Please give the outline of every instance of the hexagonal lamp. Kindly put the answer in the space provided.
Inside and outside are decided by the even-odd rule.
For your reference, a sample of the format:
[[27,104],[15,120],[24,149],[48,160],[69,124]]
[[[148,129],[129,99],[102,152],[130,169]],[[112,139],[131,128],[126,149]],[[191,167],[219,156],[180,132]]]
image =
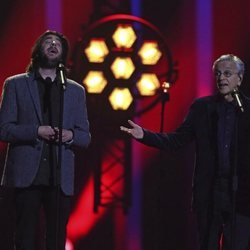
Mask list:
[[114,61],[111,66],[111,69],[116,79],[129,79],[131,76],[135,69],[135,67],[131,58],[129,57],[123,57],[125,58],[120,57],[116,57]]
[[107,80],[106,80],[102,71],[89,71],[85,78],[84,77],[83,83],[84,83],[86,87],[88,92],[91,93],[101,93],[107,84]]
[[133,100],[133,98],[128,88],[114,88],[114,89],[111,94],[110,93],[109,100],[111,105],[114,110],[127,110],[128,108],[131,104]]
[[86,47],[85,52],[86,55],[89,61],[89,62],[96,63],[102,63],[107,55],[108,55],[109,51],[107,47],[104,39],[91,39],[88,46]]
[[[84,31],[83,43],[79,43],[78,53],[74,53],[77,60],[81,63],[81,68],[76,65],[75,72],[79,71],[79,77],[85,78],[82,81],[86,88],[86,92],[92,94],[99,93],[104,100],[112,105],[107,105],[107,110],[111,109],[126,110],[134,100],[144,100],[144,98],[140,99],[141,96],[151,96],[160,94],[160,97],[150,98],[154,104],[159,101],[161,96],[162,92],[168,95],[168,89],[177,80],[177,70],[174,70],[174,64],[164,36],[158,28],[148,21],[138,17],[124,14],[115,14],[99,19]],[[143,107],[141,111],[146,113],[147,109]],[[128,112],[135,110],[131,107]],[[124,108],[123,103],[128,103]],[[123,96],[127,96],[125,101]]]
[[119,24],[116,29],[112,36],[114,42],[118,48],[128,48],[132,47],[132,46],[136,39],[137,38],[135,33],[131,25],[129,25]]
[[162,54],[158,47],[158,43],[155,41],[148,41],[143,43],[141,48],[139,49],[138,54],[139,55],[141,59],[143,64],[148,65],[153,65],[157,63],[160,58]]
[[156,94],[157,89],[160,87],[160,83],[156,75],[157,74],[149,73],[143,73],[140,78],[136,85],[140,94],[140,95],[145,96],[151,96],[155,94]]

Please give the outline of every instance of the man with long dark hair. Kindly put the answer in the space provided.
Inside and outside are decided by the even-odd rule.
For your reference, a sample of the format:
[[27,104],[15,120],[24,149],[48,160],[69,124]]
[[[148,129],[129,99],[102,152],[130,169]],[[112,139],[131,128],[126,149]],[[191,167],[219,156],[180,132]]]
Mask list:
[[87,114],[85,94],[84,88],[72,80],[66,78],[64,71],[58,71],[58,64],[65,65],[69,49],[68,41],[61,33],[54,31],[46,31],[37,40],[34,45],[30,62],[25,73],[7,78],[4,85],[0,109],[0,139],[8,143],[8,148],[2,180],[2,184],[15,188],[16,223],[15,242],[15,250],[36,250],[36,235],[40,209],[43,208],[46,221],[46,250],[65,250],[66,228],[70,212],[70,202],[74,187],[74,155],[72,146],[87,147],[90,142],[89,124]]

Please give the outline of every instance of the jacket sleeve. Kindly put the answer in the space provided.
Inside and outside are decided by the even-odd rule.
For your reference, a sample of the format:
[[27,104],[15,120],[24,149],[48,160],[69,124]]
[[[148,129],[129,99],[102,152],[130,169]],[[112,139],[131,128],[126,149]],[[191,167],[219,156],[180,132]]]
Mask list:
[[82,86],[77,90],[78,95],[76,95],[77,99],[77,108],[76,106],[77,111],[75,111],[74,116],[74,123],[73,127],[68,129],[71,129],[73,133],[73,140],[68,144],[86,148],[89,144],[91,140],[91,136],[89,130],[89,124],[87,111],[86,102],[86,97],[85,90]]
[[154,132],[144,129],[144,136],[141,140],[137,140],[148,146],[155,147],[161,149],[165,149],[176,150],[184,146],[192,141],[195,137],[195,129],[196,111],[195,104],[193,104],[190,109],[182,124],[173,132],[169,133],[160,133]]
[[38,125],[30,123],[31,124],[25,123],[20,123],[18,113],[20,103],[18,103],[16,88],[16,80],[12,78],[13,79],[7,79],[4,84],[1,100],[0,111],[0,140],[11,143],[37,143],[37,133]]

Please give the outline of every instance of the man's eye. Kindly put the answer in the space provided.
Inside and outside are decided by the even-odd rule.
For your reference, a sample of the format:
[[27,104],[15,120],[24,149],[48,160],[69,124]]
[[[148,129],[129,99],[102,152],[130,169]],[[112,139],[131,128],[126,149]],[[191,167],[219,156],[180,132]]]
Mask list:
[[231,72],[227,71],[225,71],[224,74],[226,77],[229,77],[233,74]]

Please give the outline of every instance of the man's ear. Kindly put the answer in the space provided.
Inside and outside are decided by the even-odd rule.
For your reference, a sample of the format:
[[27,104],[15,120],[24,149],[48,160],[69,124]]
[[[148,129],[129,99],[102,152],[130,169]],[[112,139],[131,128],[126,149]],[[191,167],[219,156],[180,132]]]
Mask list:
[[243,79],[243,75],[242,74],[238,74],[238,75],[240,82],[239,81],[238,86],[240,86]]

